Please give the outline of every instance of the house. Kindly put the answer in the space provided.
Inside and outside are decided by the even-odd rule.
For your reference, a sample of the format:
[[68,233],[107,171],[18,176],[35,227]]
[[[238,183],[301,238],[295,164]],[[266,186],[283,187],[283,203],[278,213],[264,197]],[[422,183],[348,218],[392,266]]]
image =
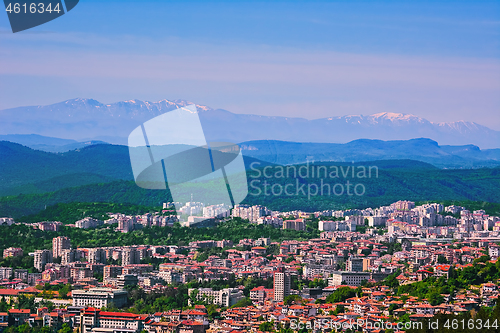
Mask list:
[[9,319],[8,317],[9,326],[19,326],[27,322],[30,317],[30,310],[28,309],[11,309],[8,311]]

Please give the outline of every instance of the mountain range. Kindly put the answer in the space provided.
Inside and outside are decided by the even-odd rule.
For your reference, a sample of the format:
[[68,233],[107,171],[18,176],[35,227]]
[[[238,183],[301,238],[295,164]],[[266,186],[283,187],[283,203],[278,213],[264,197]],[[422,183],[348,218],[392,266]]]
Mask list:
[[[225,141],[237,143],[255,140],[270,140],[319,143],[345,143],[360,139],[393,140],[406,140],[418,138],[428,138],[442,145],[474,145],[483,149],[500,148],[500,132],[473,122],[460,121],[437,123],[412,115],[386,112],[366,116],[362,115],[352,115],[311,120],[300,118],[237,114],[221,109],[215,109],[201,105],[197,106],[207,141]],[[133,100],[108,104],[104,104],[92,99],[82,99],[78,98],[46,106],[30,106],[1,110],[0,117],[2,124],[0,135],[15,134],[34,134],[52,137],[58,137],[81,142],[96,141],[103,141],[116,144],[126,144],[128,136],[132,130],[144,122],[161,114],[191,104],[186,101],[180,100],[152,102]]]

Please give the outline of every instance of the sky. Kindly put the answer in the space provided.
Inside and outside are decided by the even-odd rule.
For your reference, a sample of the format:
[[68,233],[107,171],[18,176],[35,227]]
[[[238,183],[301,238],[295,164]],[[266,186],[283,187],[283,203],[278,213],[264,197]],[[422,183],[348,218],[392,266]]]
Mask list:
[[435,122],[464,120],[473,121],[500,131],[500,1],[341,1],[319,2],[293,1],[284,2],[190,1],[103,1],[82,0],[72,11],[46,24],[13,35],[6,13],[0,15],[0,109],[29,105],[46,105],[74,98],[92,98],[104,103],[134,99],[154,101],[182,99],[238,113],[308,118],[312,119],[346,115],[391,112],[413,114]]

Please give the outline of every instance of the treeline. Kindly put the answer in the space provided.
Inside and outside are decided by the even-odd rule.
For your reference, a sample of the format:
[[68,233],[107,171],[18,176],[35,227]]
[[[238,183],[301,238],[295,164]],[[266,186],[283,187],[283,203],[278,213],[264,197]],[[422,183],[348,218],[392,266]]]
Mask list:
[[[248,170],[249,194],[243,203],[264,205],[274,210],[288,211],[293,210],[315,211],[333,209],[361,208],[386,205],[401,199],[417,201],[430,200],[450,200],[489,202],[500,203],[500,192],[496,189],[500,187],[500,168],[463,170],[417,169],[381,169],[371,177],[363,178],[354,177],[350,174],[336,178],[286,178],[272,177],[270,180],[256,170]],[[18,217],[37,213],[46,207],[57,203],[90,202],[127,203],[144,206],[157,206],[164,202],[173,201],[169,191],[140,189],[133,181],[120,180],[111,182],[64,188],[56,191],[38,194],[24,194],[0,198],[0,216]],[[330,194],[325,190],[322,196],[320,192],[312,196],[308,195],[308,186],[312,185],[312,190],[324,184],[330,188]],[[363,195],[347,195],[347,180],[351,185],[350,192],[353,192],[353,185],[360,184],[359,191],[363,188]],[[338,183],[346,189],[342,195],[334,195],[331,190]],[[293,185],[292,195],[278,191],[289,184]],[[270,194],[270,185],[275,186],[275,194]],[[264,195],[266,181],[268,185],[268,195]],[[212,184],[202,184],[209,191]],[[304,191],[298,190],[296,184],[303,187]],[[498,205],[492,212],[499,212]],[[336,163],[322,163],[331,166]]]
[[141,205],[117,203],[94,202],[88,203],[78,203],[59,203],[48,207],[36,214],[25,216],[15,220],[15,221],[30,223],[45,221],[59,221],[63,223],[73,223],[78,220],[82,219],[86,217],[91,217],[102,220],[110,219],[108,213],[122,213],[128,215],[140,215],[148,213],[158,212],[162,210],[162,206],[150,207]]
[[267,237],[275,241],[318,238],[320,234],[319,230],[308,227],[307,231],[284,230],[265,225],[252,224],[237,218],[235,218],[211,228],[160,227],[150,227],[127,233],[116,232],[113,226],[105,226],[95,229],[82,229],[63,226],[60,232],[42,231],[23,224],[7,226],[0,226],[0,250],[10,247],[21,247],[25,253],[34,251],[38,249],[52,249],[52,238],[59,236],[68,236],[71,240],[73,247],[99,247],[140,245],[144,244],[153,245],[174,245],[183,246],[188,245],[190,241],[231,239],[236,245],[242,239],[249,238],[256,239],[262,237]]

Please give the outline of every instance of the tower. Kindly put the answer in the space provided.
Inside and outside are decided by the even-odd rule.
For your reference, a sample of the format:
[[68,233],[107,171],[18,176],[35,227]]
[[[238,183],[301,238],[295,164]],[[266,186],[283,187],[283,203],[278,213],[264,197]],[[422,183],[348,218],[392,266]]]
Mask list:
[[285,297],[290,295],[290,275],[285,271],[284,267],[278,267],[277,271],[274,274],[274,300],[277,301],[283,301]]

